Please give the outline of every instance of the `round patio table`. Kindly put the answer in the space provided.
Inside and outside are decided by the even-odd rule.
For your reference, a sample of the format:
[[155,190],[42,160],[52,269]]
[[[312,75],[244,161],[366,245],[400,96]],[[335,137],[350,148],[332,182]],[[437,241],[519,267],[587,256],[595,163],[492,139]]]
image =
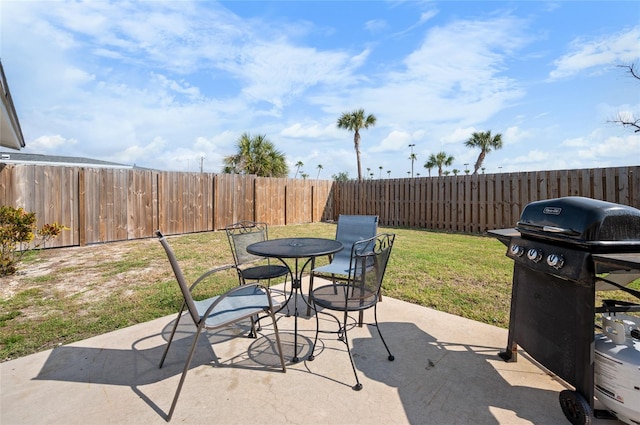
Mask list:
[[[343,249],[343,244],[337,240],[331,239],[307,237],[295,237],[293,238],[287,238],[273,239],[255,243],[247,246],[246,250],[251,254],[278,259],[289,268],[290,274],[292,278],[292,290],[286,303],[294,295],[294,356],[291,360],[295,363],[299,362],[297,346],[297,327],[298,310],[297,305],[298,293],[301,288],[302,275],[305,269],[316,257],[333,254]],[[285,259],[295,259],[295,269],[291,271],[291,268]],[[306,259],[301,268],[299,264],[300,259]]]

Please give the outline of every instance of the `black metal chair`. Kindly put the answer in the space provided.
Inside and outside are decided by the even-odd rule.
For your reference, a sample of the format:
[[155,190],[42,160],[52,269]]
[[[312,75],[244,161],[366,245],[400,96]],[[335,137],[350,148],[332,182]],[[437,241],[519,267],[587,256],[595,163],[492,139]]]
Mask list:
[[[309,294],[311,294],[314,284],[314,277],[319,276],[334,281],[334,282],[347,280],[349,274],[348,272],[351,259],[351,251],[353,244],[359,241],[371,238],[377,234],[378,216],[372,215],[340,215],[338,219],[335,239],[339,241],[343,244],[343,250],[335,254],[331,259],[329,264],[312,269],[309,281]],[[307,316],[309,316],[311,307],[307,307]],[[362,316],[360,314],[359,323],[362,324]]]
[[[396,235],[384,233],[366,240],[356,242],[352,247],[347,281],[329,284],[318,287],[311,292],[310,301],[316,314],[316,334],[311,353],[307,359],[312,361],[320,330],[318,312],[331,315],[339,324],[339,339],[346,344],[353,371],[356,379],[356,384],[352,389],[359,390],[363,388],[359,380],[347,336],[349,312],[360,312],[370,308],[374,309],[375,326],[388,353],[388,360],[393,361],[394,357],[391,353],[383,337],[378,324],[377,315],[377,305],[386,268]],[[334,315],[324,310],[329,310],[343,313],[342,321]]]
[[237,270],[239,279],[241,285],[249,281],[259,281],[267,280],[267,286],[270,286],[271,279],[274,279],[285,276],[285,284],[284,293],[286,293],[286,288],[287,278],[290,273],[289,268],[284,265],[276,264],[271,264],[270,259],[251,254],[247,252],[246,247],[254,243],[268,240],[268,226],[265,222],[241,221],[233,224],[228,225],[225,229],[232,253],[236,270]]
[[178,263],[176,256],[161,232],[157,230],[156,234],[166,253],[181,290],[184,301],[175,321],[173,328],[160,362],[159,369],[162,367],[176,332],[177,327],[184,312],[191,318],[196,327],[195,335],[185,362],[184,368],[167,417],[169,422],[173,414],[193,356],[200,335],[204,329],[209,330],[221,328],[251,318],[252,333],[254,333],[254,322],[252,318],[260,313],[267,313],[272,319],[277,348],[283,372],[286,372],[286,368],[273,305],[269,289],[257,283],[249,283],[236,287],[218,296],[202,300],[193,300],[192,291],[199,283],[221,271],[231,269],[230,265],[213,269],[200,276],[194,283],[189,286]]

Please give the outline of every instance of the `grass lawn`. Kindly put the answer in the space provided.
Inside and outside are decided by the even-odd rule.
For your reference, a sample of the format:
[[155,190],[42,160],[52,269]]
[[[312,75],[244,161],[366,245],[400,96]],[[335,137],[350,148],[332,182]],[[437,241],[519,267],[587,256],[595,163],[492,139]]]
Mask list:
[[[22,263],[16,275],[0,278],[0,362],[177,312],[181,304],[181,297],[164,252],[156,238],[141,240],[31,252]],[[506,247],[494,238],[419,230],[380,227],[380,231],[392,232],[397,235],[383,287],[383,295],[392,297],[501,327],[508,327],[513,262],[505,256]],[[189,281],[212,267],[231,263],[232,259],[225,232],[219,231],[168,237]],[[269,227],[270,238],[294,236],[335,237],[335,225],[326,223]],[[237,284],[236,274],[231,271],[218,280],[201,285],[196,297],[215,295]],[[610,298],[629,299],[619,291],[605,294]],[[640,281],[635,281],[633,287],[640,290]]]

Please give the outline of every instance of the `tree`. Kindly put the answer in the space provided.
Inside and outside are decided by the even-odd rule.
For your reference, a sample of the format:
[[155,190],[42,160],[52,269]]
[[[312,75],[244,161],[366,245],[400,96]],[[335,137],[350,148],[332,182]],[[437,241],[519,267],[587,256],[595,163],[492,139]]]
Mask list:
[[411,153],[409,158],[411,161],[411,177],[413,177],[414,169],[414,161],[417,160],[417,154],[413,153]]
[[381,176],[381,175],[383,168],[383,166],[379,166],[379,171],[380,169],[379,174],[379,179],[383,178]]
[[423,166],[429,170],[429,176],[431,168],[438,167],[438,175],[441,176],[443,175],[443,166],[449,166],[454,162],[454,157],[449,155],[442,151],[437,154],[431,154],[425,165]]
[[425,161],[424,168],[428,169],[428,174],[430,178],[431,176],[431,169],[435,167],[436,167],[435,158],[436,157],[432,154],[426,162]]
[[252,137],[247,133],[243,133],[238,140],[237,145],[237,154],[224,157],[223,173],[253,174],[263,177],[286,177],[289,171],[285,155],[276,149],[274,144],[267,139],[265,134]]
[[358,180],[362,182],[362,177],[360,153],[360,141],[361,139],[359,131],[361,129],[366,129],[375,125],[376,121],[376,117],[374,115],[370,114],[365,117],[365,113],[364,109],[359,109],[351,112],[346,112],[341,115],[337,122],[337,128],[344,129],[354,132],[354,147],[356,152],[357,162]]
[[345,182],[350,180],[348,174],[348,172],[340,172],[337,174],[332,175],[332,179],[335,181],[341,182]]
[[[615,123],[620,124],[624,127],[629,127],[636,133],[640,132],[640,118],[636,118],[633,113],[629,112],[623,113],[619,112],[616,118],[610,121]],[[636,68],[634,63],[630,65],[617,65],[620,67],[627,68],[634,79],[640,80],[640,74]]]
[[323,167],[321,164],[318,164],[316,168],[318,169],[318,171],[316,179],[317,181],[319,178],[320,171],[324,168]]
[[298,161],[295,165],[296,169],[296,174],[295,172],[294,178],[296,178],[301,167],[305,165],[303,163],[302,161]]
[[487,154],[493,149],[501,149],[503,145],[502,139],[502,135],[499,133],[492,137],[491,130],[484,132],[474,132],[470,138],[465,142],[465,146],[472,148],[480,148],[481,150],[477,160],[474,166],[474,170],[473,175],[477,174],[482,165]]

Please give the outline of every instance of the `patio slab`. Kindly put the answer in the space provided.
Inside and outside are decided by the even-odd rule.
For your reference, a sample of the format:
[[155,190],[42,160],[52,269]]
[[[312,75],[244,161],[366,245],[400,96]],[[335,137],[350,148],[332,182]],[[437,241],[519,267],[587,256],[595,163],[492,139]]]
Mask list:
[[[505,363],[496,354],[506,346],[507,330],[386,297],[377,309],[382,331],[395,357],[390,363],[374,326],[354,327],[348,332],[363,389],[357,393],[351,388],[355,382],[345,345],[332,334],[321,334],[315,360],[292,364],[294,318],[280,313],[278,322],[287,361],[287,372],[282,374],[273,346],[275,340],[272,326],[265,320],[257,339],[231,337],[247,330],[242,326],[211,334],[201,340],[171,423],[210,424],[568,424],[558,403],[558,394],[566,385],[533,362],[522,350],[517,363]],[[172,346],[163,369],[157,367],[175,316],[169,316],[0,364],[0,421],[3,425],[24,424],[164,424],[180,376],[193,328],[186,323],[179,326],[179,340]],[[308,356],[315,332],[315,318],[307,318],[300,304],[298,353],[302,359]],[[321,314],[321,329],[335,329],[335,324]],[[593,420],[594,424],[620,425],[617,420]],[[365,322],[373,322],[373,311],[365,312]]]

